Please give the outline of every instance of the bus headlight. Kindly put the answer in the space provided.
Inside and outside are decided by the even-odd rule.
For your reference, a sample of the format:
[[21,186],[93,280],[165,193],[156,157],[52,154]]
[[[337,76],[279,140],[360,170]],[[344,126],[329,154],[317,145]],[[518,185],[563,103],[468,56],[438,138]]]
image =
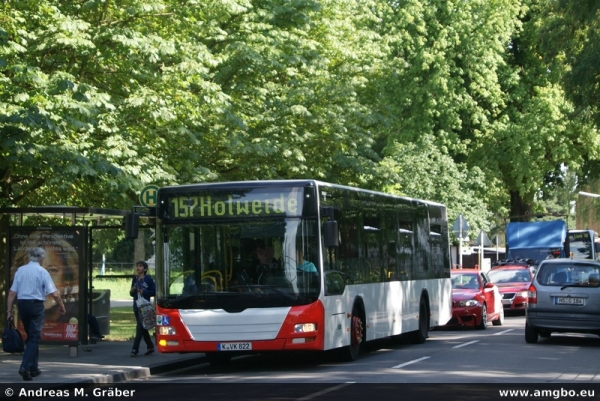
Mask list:
[[294,332],[297,333],[304,333],[313,332],[317,331],[317,324],[315,323],[306,323],[302,324],[296,324],[294,327]]
[[158,326],[158,333],[161,335],[175,335],[176,333],[176,331],[174,327],[170,326]]

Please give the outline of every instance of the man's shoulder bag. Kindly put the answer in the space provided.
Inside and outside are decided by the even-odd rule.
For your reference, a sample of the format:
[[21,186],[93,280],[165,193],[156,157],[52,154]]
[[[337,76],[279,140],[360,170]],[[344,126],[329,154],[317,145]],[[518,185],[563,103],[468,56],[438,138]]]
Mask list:
[[4,352],[13,353],[20,353],[24,352],[24,344],[23,339],[19,330],[15,326],[12,318],[7,321],[6,327],[3,332],[2,337],[2,344]]

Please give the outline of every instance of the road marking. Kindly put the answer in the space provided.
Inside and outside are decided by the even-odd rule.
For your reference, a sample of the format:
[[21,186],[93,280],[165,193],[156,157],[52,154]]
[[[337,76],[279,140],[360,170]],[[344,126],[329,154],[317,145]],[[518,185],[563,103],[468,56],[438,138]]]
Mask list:
[[454,348],[458,348],[473,344],[479,342],[479,340],[475,340],[473,341],[472,341],[458,345],[453,347]]
[[427,356],[411,361],[401,364],[391,367],[394,369],[398,369],[403,367],[409,365],[419,362],[426,359],[431,358],[428,356]]
[[315,393],[307,395],[307,396],[300,398],[296,399],[299,401],[305,401],[322,395],[339,389],[347,386],[351,384],[353,384],[353,382],[347,382],[349,383],[344,383]]
[[501,335],[509,332],[515,330],[513,329],[509,329],[496,333],[493,334],[495,335]]

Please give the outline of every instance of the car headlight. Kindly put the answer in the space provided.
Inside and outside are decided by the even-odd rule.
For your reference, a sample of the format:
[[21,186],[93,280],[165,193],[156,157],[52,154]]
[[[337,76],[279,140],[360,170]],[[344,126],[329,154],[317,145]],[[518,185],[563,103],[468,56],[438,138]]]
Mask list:
[[521,291],[517,292],[516,296],[518,297],[522,297],[527,298],[528,296],[528,291]]
[[475,300],[471,299],[472,300],[466,300],[460,301],[456,304],[459,306],[464,307],[471,307],[479,305],[479,302]]

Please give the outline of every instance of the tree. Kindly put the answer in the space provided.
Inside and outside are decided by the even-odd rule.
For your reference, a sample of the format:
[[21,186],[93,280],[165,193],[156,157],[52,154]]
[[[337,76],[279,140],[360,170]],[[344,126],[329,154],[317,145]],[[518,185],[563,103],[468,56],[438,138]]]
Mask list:
[[550,64],[540,53],[536,27],[542,23],[542,4],[536,1],[480,1],[468,2],[431,0],[427,2],[410,1],[399,4],[392,1],[383,13],[382,35],[390,46],[389,79],[381,86],[388,108],[380,107],[396,118],[382,138],[387,141],[389,155],[395,143],[418,143],[422,135],[432,135],[437,148],[458,163],[464,163],[468,169],[480,168],[490,185],[484,201],[491,210],[500,210],[509,200],[511,216],[522,216],[525,220],[538,208],[536,196],[543,185],[554,185],[551,180],[559,175],[561,166],[566,165],[572,171],[580,171],[586,160],[597,158],[593,145],[597,140],[597,133],[591,125],[578,116],[559,85],[562,68]]
[[[597,1],[589,0],[574,2],[560,0],[544,3],[542,23],[538,27],[538,39],[541,50],[548,65],[561,74],[561,83],[569,100],[574,104],[573,114],[582,120],[590,123],[594,122],[596,128],[600,123],[600,89],[600,15],[598,11],[600,7]],[[588,154],[584,156],[584,165],[578,172],[578,183],[580,186],[591,185],[600,172],[600,164],[598,160],[598,147],[593,143],[588,143],[589,149]]]
[[575,2],[564,0],[544,2],[542,25],[540,25],[539,42],[545,56],[549,60],[555,59],[567,67],[562,70],[564,74],[563,83],[567,96],[575,104],[577,113],[596,122],[600,126],[600,110],[598,106],[600,102],[600,54],[600,4],[593,0],[586,0]]
[[[438,176],[431,180],[436,187],[433,196],[443,195],[446,184],[468,177],[477,177],[482,182],[475,189],[472,182],[460,182],[456,184],[469,198],[467,205],[476,199],[482,203],[472,210],[480,214],[471,217],[474,229],[485,226],[491,210],[500,211],[505,207],[508,198],[499,176],[494,173],[484,179],[480,172],[489,173],[486,164],[487,157],[476,153],[481,141],[487,136],[493,136],[493,125],[504,104],[504,95],[498,70],[505,62],[506,44],[519,24],[516,18],[521,10],[521,5],[512,1],[482,2],[434,1],[381,2],[379,13],[382,21],[378,28],[389,49],[388,58],[378,89],[384,96],[380,97],[378,109],[388,123],[382,126],[384,132],[378,138],[383,154],[398,164],[404,148],[398,144],[415,144],[416,155],[421,151],[424,157],[431,157],[435,148],[439,154],[437,160],[442,160],[447,167],[434,170]],[[455,202],[449,217],[455,216],[466,207]],[[416,195],[403,188],[403,192],[411,196]],[[442,202],[443,197],[430,198]]]
[[538,204],[538,194],[541,188],[561,185],[562,169],[565,165],[573,172],[581,171],[585,161],[596,153],[591,144],[597,141],[597,133],[593,126],[579,117],[559,84],[562,70],[561,66],[547,60],[540,51],[537,28],[542,22],[542,8],[537,1],[522,3],[529,6],[521,16],[522,28],[513,34],[505,55],[506,62],[499,71],[504,95],[504,105],[493,125],[493,130],[479,142],[471,160],[486,158],[485,168],[488,176],[498,176],[510,194],[511,204],[510,215],[516,220],[527,220],[542,208]]

